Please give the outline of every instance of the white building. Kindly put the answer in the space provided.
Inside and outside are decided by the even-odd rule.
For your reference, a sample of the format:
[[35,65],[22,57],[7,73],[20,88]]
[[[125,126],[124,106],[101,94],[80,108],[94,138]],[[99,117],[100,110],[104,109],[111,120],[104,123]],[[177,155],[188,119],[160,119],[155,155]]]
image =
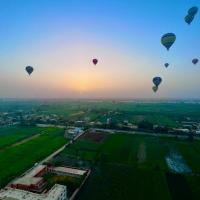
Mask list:
[[197,129],[196,134],[200,134],[200,130],[198,130]]
[[21,190],[17,189],[9,188],[8,187],[0,191],[0,199],[3,200],[67,200],[67,187],[62,185],[56,184],[46,193],[39,194],[30,192],[29,191]]
[[49,170],[51,173],[55,173],[56,174],[65,176],[65,175],[78,177],[81,176],[85,175],[87,172],[86,170],[82,170],[73,168],[63,167],[51,167],[53,168],[49,168]]
[[65,137],[68,138],[72,139],[83,133],[83,132],[82,128],[76,127],[72,127],[68,129],[65,131]]

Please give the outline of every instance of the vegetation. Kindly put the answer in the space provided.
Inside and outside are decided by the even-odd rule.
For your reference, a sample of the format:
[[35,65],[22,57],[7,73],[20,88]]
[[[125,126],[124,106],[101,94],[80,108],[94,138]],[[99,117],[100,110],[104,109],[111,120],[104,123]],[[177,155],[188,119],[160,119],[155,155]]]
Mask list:
[[[91,163],[88,165],[92,170],[92,174],[81,192],[78,199],[82,200],[87,199],[103,199],[107,200],[118,199],[122,199],[126,200],[133,199],[183,199],[188,196],[192,199],[199,199],[200,194],[199,190],[200,158],[200,141],[195,141],[191,142],[185,139],[180,139],[163,137],[143,136],[139,135],[116,134],[111,134],[102,142],[96,142],[89,140],[86,138],[82,138],[63,151],[56,159],[60,159],[60,163],[68,158],[76,159],[80,162],[75,163],[71,162],[71,163],[79,166],[85,167],[87,162]],[[174,174],[167,165],[166,158],[171,152],[179,152],[183,157],[188,166],[192,169],[192,174]],[[181,193],[181,188],[184,188],[184,192]]]
[[73,193],[80,185],[84,178],[85,177],[77,178],[79,177],[66,176],[62,176],[51,174],[46,174],[44,177],[44,178],[47,182],[47,189],[50,189],[56,184],[66,185],[67,187],[67,196],[70,197]]
[[10,127],[4,127],[0,129],[0,138],[1,136],[0,143],[0,151],[6,147],[10,147],[9,146],[21,141],[34,135],[38,134],[42,134],[43,130],[42,128],[34,127],[28,127],[16,126],[12,126]]
[[63,129],[51,128],[47,128],[43,133],[43,134],[38,137],[27,142],[17,146],[11,147],[0,152],[0,186],[2,187],[12,179],[19,175],[29,168],[35,163],[40,161],[60,147],[66,143],[66,141],[63,136]]

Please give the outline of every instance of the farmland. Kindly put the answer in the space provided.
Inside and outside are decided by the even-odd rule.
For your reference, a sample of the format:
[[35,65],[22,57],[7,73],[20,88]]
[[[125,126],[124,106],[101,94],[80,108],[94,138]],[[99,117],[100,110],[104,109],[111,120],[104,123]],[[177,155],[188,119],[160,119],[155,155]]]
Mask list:
[[[82,167],[90,167],[92,170],[91,176],[77,198],[81,200],[90,199],[126,199],[154,199],[200,199],[200,181],[199,177],[200,171],[200,141],[195,141],[191,142],[181,139],[160,137],[144,136],[137,134],[133,135],[119,134],[111,134],[100,141],[96,141],[89,136],[82,137],[76,142],[62,152],[53,160],[62,163]],[[166,162],[166,156],[170,155],[172,151],[178,153],[183,157],[185,163],[189,166],[192,171],[192,173],[185,174],[175,173],[170,169]]]
[[29,168],[36,162],[38,162],[47,156],[66,143],[66,139],[64,139],[63,134],[63,129],[51,128],[45,128],[41,129],[37,129],[41,131],[41,135],[38,137],[19,145],[10,147],[0,151],[0,185],[2,187],[12,179],[19,175]]
[[[32,166],[36,162],[41,160],[66,143],[66,139],[63,136],[64,130],[55,128],[41,128],[35,127],[40,125],[64,127],[68,130],[74,130],[79,126],[88,132],[75,141],[71,141],[69,145],[49,162],[53,165],[59,166],[63,165],[91,169],[91,175],[77,197],[78,200],[93,199],[125,200],[134,199],[162,199],[167,200],[182,199],[200,199],[200,140],[197,131],[200,127],[200,105],[198,102],[190,103],[179,101],[166,102],[162,101],[155,102],[153,101],[128,101],[124,102],[116,101],[53,101],[29,102],[3,102],[0,106],[0,120],[1,124],[0,135],[0,186],[2,187],[12,179],[19,175]],[[50,188],[54,182],[65,183],[69,186],[71,193],[74,189],[76,184],[75,180],[69,180],[59,176],[47,177]],[[185,122],[192,125],[188,132],[198,135],[191,139],[192,134],[185,136],[173,131],[175,129],[183,129]],[[163,132],[157,132],[155,127],[164,127]],[[101,131],[104,129],[112,129],[113,134]],[[146,124],[150,126],[145,129],[140,127]],[[22,125],[20,126],[13,126],[14,122]],[[8,127],[6,123],[13,125]],[[110,118],[112,122],[108,122]]]
[[43,129],[35,127],[25,127],[17,126],[14,126],[10,127],[4,127],[0,129],[0,138],[1,136],[0,143],[0,150],[1,150],[25,139],[35,135],[37,134],[41,134]]

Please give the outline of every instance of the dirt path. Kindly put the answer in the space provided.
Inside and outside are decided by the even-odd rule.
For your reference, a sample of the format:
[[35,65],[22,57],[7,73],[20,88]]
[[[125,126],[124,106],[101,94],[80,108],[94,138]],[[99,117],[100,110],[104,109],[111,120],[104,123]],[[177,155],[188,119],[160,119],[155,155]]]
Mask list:
[[83,111],[79,111],[81,112],[77,112],[70,115],[70,117],[71,117],[82,115],[86,113]]
[[20,141],[14,144],[13,144],[10,146],[8,148],[17,146],[25,143],[40,136],[42,134],[35,134],[37,135],[33,135],[33,136]]
[[27,142],[40,136],[41,134],[42,133],[38,134],[37,134],[28,138],[22,140],[13,144],[2,149],[0,149],[0,152],[2,152],[10,148],[23,144]]
[[145,162],[146,158],[146,147],[144,143],[141,143],[138,149],[138,153],[137,156],[139,165],[140,164]]

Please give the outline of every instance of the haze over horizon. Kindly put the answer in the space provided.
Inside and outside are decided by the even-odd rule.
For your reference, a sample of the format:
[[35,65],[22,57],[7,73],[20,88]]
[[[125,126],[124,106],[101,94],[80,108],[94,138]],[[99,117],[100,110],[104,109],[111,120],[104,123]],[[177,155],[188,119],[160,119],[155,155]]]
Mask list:
[[[137,98],[200,98],[200,64],[194,66],[190,61],[195,57],[199,58],[200,45],[199,34],[200,17],[199,12],[190,26],[183,21],[189,7],[200,6],[200,2],[196,0],[169,0],[165,3],[161,0],[149,0],[148,2],[139,0],[122,0],[118,1],[112,0],[28,0],[0,0],[0,7],[0,88],[0,98]],[[173,32],[177,35],[177,39],[169,52],[160,44],[160,39],[163,33]],[[152,80],[153,76],[161,76],[163,81],[157,94],[152,92]],[[29,78],[24,69],[28,65],[34,66],[34,73]],[[98,58],[99,62],[95,67],[92,63],[92,58]],[[164,62],[169,62],[170,66],[166,70]]]

